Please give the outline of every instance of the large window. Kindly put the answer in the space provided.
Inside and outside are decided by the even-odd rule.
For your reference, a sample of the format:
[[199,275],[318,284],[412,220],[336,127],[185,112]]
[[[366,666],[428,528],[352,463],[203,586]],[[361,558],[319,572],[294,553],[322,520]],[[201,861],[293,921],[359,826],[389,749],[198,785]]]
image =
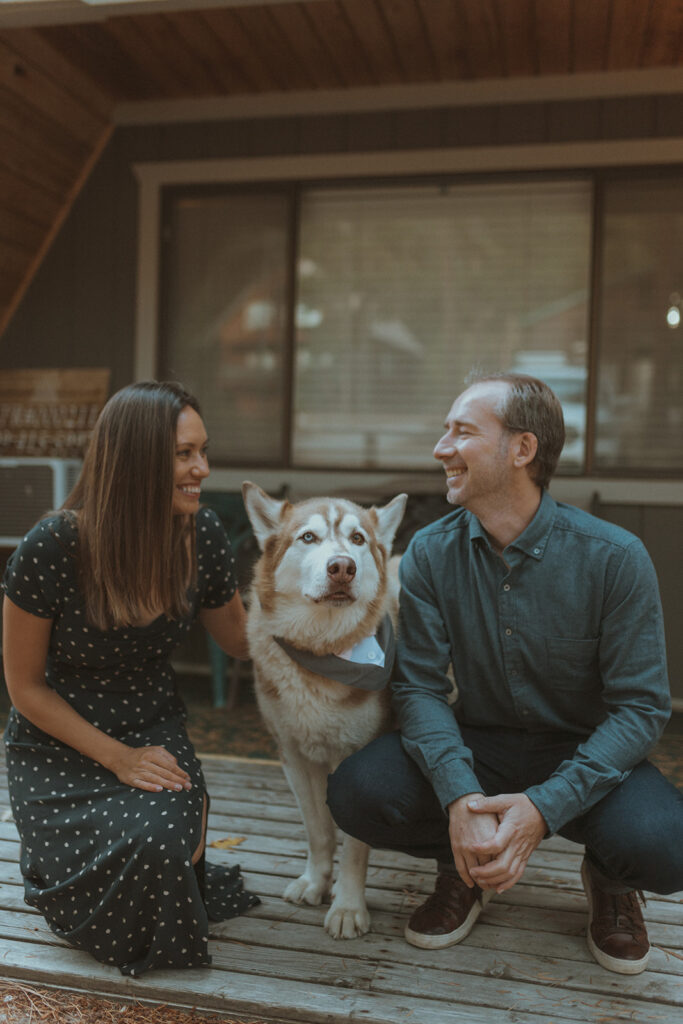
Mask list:
[[[681,328],[674,321],[683,300],[683,203],[680,177],[656,182],[588,174],[563,178],[450,180],[334,186],[285,184],[280,187],[168,190],[164,202],[160,374],[182,378],[199,396],[210,428],[214,464],[405,470],[432,467],[431,451],[449,406],[471,370],[513,369],[538,375],[553,387],[563,404],[568,435],[559,472],[670,472],[681,468]],[[600,244],[594,268],[595,226]]]
[[301,199],[298,275],[298,324],[295,357],[293,460],[298,465],[417,468],[431,466],[431,450],[447,412],[466,375],[475,367],[487,370],[512,368],[546,370],[563,389],[573,434],[565,454],[565,465],[578,470],[583,460],[591,186],[577,182],[309,191]]
[[600,281],[601,324],[597,384],[595,466],[604,470],[620,469],[683,470],[683,208],[683,180],[679,177],[616,181],[606,190],[604,206],[604,242]]
[[219,195],[179,195],[167,206],[164,238],[161,376],[181,380],[199,397],[210,432],[212,460],[219,464],[259,461],[278,462],[287,455],[282,448],[282,421],[285,407],[284,378],[287,311],[287,262],[289,239],[289,201],[283,193],[231,193]]

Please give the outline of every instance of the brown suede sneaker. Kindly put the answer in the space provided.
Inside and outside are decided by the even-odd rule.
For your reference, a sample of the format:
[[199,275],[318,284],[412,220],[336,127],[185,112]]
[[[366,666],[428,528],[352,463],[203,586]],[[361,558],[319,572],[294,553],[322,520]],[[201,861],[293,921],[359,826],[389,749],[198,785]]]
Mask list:
[[483,892],[478,886],[469,888],[456,873],[439,873],[437,878],[434,892],[423,904],[414,911],[405,927],[404,936],[411,945],[427,949],[440,949],[459,942],[468,935],[486,903],[491,897],[492,893],[488,891]]
[[600,889],[597,878],[588,860],[584,858],[581,870],[583,885],[588,899],[589,915],[586,942],[597,963],[608,970],[622,974],[638,974],[645,970],[649,959],[650,945],[640,906],[639,899],[645,902],[642,894],[635,891],[613,894]]

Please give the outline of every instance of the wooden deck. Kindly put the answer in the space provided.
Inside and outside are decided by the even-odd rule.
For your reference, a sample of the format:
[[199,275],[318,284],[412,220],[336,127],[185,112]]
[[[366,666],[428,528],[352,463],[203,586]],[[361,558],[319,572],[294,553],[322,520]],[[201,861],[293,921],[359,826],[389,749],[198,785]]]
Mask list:
[[658,1024],[683,1024],[683,895],[649,898],[645,912],[653,949],[649,970],[633,978],[608,973],[592,962],[585,945],[586,903],[579,877],[581,848],[556,838],[543,843],[517,887],[490,902],[471,935],[462,944],[437,953],[411,948],[401,936],[406,915],[432,887],[433,875],[420,863],[392,853],[372,853],[367,896],[373,916],[373,931],[362,939],[347,942],[331,940],[322,929],[323,908],[295,907],[279,899],[286,880],[300,872],[305,852],[303,831],[294,802],[278,765],[205,757],[204,764],[212,796],[209,842],[228,837],[245,837],[235,849],[210,849],[210,859],[241,863],[249,888],[262,896],[263,904],[244,917],[212,927],[213,966],[200,970],[151,972],[138,980],[127,979],[58,941],[37,914],[25,907],[18,865],[19,844],[3,783],[0,803],[0,977],[115,997],[194,1007],[243,1021],[392,1024],[562,1024],[566,1022]]

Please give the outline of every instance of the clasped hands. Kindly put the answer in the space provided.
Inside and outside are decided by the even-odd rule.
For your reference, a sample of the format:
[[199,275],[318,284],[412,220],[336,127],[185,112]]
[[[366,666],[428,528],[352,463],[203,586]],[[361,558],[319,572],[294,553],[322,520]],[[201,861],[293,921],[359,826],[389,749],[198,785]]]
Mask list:
[[456,868],[462,880],[470,887],[475,884],[484,890],[491,890],[500,893],[510,888],[521,878],[531,854],[547,832],[546,824],[540,812],[524,793],[504,794],[489,798],[473,792],[449,804],[449,834]]

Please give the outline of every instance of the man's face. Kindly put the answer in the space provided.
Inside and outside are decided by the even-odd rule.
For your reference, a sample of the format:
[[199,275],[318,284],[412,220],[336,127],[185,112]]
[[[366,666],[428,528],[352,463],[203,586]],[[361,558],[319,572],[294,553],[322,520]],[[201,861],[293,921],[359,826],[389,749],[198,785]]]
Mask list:
[[504,428],[494,410],[509,386],[503,381],[488,381],[471,386],[455,400],[446,420],[446,432],[434,447],[434,457],[442,463],[447,477],[447,500],[452,504],[466,507],[473,511],[485,511],[491,501],[499,502],[504,499],[511,478],[512,468],[511,450],[513,438]]

